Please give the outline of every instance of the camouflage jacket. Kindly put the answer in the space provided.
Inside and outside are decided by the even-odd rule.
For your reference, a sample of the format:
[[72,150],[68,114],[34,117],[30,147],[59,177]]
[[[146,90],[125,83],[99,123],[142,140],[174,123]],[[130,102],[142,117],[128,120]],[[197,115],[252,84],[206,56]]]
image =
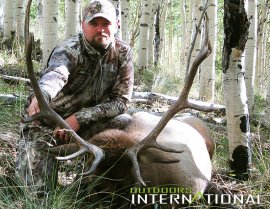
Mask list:
[[130,47],[117,38],[102,54],[96,50],[87,42],[82,34],[80,34],[65,41],[54,49],[50,56],[47,67],[42,73],[39,82],[42,92],[50,103],[51,107],[63,117],[65,118],[72,114],[75,114],[80,124],[87,124],[90,122],[118,115],[122,113],[126,110],[126,103],[131,97],[134,77],[133,72],[132,55]]

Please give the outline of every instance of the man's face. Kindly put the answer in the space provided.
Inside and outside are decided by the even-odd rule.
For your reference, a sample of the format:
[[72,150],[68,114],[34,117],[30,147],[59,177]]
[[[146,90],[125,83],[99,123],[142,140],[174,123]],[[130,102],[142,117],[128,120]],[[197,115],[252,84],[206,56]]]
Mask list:
[[88,23],[87,24],[84,20],[82,23],[82,27],[84,35],[86,39],[91,45],[97,49],[106,49],[109,45],[114,39],[114,35],[116,31],[116,23],[112,23],[106,19],[102,17],[97,17],[92,20]]

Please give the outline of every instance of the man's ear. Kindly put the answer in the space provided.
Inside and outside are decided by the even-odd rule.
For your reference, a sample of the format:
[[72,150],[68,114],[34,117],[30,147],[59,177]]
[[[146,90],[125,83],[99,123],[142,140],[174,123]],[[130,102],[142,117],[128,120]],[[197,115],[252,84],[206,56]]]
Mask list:
[[120,30],[121,25],[120,24],[120,20],[117,19],[116,21],[115,28],[115,35],[118,31],[119,30]]
[[82,30],[82,32],[84,32],[85,26],[85,21],[83,20],[81,24]]

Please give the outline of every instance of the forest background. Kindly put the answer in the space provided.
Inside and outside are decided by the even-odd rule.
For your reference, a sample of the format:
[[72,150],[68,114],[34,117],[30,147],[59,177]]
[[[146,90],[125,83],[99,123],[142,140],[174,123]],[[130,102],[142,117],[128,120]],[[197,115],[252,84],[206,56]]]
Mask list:
[[[196,115],[207,122],[210,127],[217,146],[216,154],[213,160],[213,180],[222,188],[232,193],[262,195],[262,205],[250,205],[242,207],[254,207],[269,208],[270,202],[270,170],[269,157],[270,143],[269,139],[270,115],[270,53],[269,0],[223,1],[211,0],[207,1],[193,0],[164,0],[160,1],[150,0],[112,0],[118,11],[118,16],[121,26],[117,35],[132,46],[134,55],[135,77],[135,88],[131,108],[155,112],[161,114],[168,108],[168,103],[178,95],[182,87],[189,68],[200,48],[201,33],[205,23],[200,24],[202,13],[207,12],[210,19],[210,40],[213,50],[211,56],[205,60],[201,66],[190,97],[197,100],[223,105],[226,109],[226,114],[223,110],[207,114],[196,111],[186,111],[179,115],[188,114]],[[25,192],[14,188],[15,180],[7,178],[14,174],[15,160],[18,132],[18,121],[30,88],[27,84],[27,76],[24,58],[24,19],[27,1],[21,0],[0,0],[0,100],[1,107],[0,130],[1,157],[0,170],[1,179],[0,192],[0,205],[9,205],[9,208],[29,208],[29,205],[42,204]],[[34,52],[35,69],[38,74],[44,67],[51,51],[56,44],[80,31],[81,10],[89,1],[69,0],[33,0],[30,15],[30,31],[34,33],[36,42]],[[226,66],[226,55],[223,50],[228,44],[228,31],[239,33],[239,29],[248,26],[248,34],[241,36],[231,49],[237,49],[234,57],[230,58],[231,63]],[[242,3],[245,8],[247,22],[226,22],[230,9],[232,5],[240,8]],[[245,160],[243,169],[238,171],[232,164],[238,160],[233,158],[233,153],[240,147],[244,147]],[[67,190],[63,189],[62,196],[55,197],[58,201],[43,203],[48,205],[53,204],[55,208],[71,204],[68,198],[61,204],[61,199],[70,195]],[[249,173],[249,179],[243,178],[245,173]],[[155,100],[151,100],[150,95],[154,95]],[[240,128],[244,120],[244,130]],[[79,199],[72,204],[80,204]],[[19,198],[15,197],[18,192]]]

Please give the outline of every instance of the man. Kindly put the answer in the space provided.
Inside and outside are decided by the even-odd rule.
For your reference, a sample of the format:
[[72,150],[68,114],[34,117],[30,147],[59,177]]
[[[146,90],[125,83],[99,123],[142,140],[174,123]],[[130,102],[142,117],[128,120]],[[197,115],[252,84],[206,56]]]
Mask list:
[[[83,33],[69,39],[60,44],[53,50],[49,59],[47,67],[42,73],[39,83],[41,89],[44,96],[54,110],[63,117],[73,130],[79,134],[82,138],[88,138],[101,131],[107,128],[123,128],[130,122],[131,117],[124,113],[127,108],[126,104],[131,97],[133,84],[133,73],[132,56],[130,47],[118,39],[114,37],[118,27],[115,8],[108,0],[92,0],[86,7],[83,13],[82,29]],[[19,174],[28,185],[45,186],[47,190],[51,190],[57,180],[54,170],[57,166],[53,157],[44,152],[44,147],[48,146],[55,146],[69,142],[69,136],[61,129],[54,126],[49,122],[42,121],[41,124],[22,124],[21,137],[19,144],[19,152],[17,162],[17,169]],[[40,110],[36,97],[32,93],[29,98],[29,104],[26,110],[26,115],[31,116],[37,114]],[[55,128],[52,136],[50,128]]]

